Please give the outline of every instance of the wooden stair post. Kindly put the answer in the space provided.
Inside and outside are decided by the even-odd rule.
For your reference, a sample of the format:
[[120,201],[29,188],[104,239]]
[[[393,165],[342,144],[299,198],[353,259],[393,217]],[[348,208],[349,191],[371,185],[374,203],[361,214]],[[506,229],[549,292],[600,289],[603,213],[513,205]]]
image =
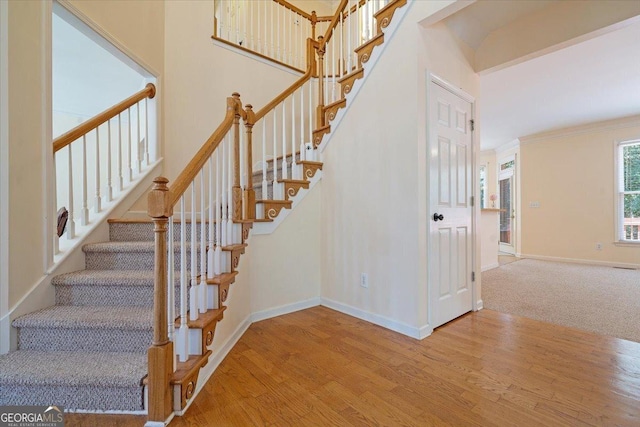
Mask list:
[[233,176],[232,199],[233,212],[232,213],[232,218],[235,222],[241,220],[243,211],[242,206],[242,201],[243,197],[242,190],[240,183],[240,126],[239,126],[242,108],[239,93],[235,92],[231,95],[236,103],[235,114],[233,124],[233,163],[234,167]]
[[149,421],[163,422],[169,417],[173,410],[171,379],[173,372],[173,344],[169,339],[168,333],[167,292],[167,243],[166,239],[168,219],[173,215],[167,177],[157,177],[154,181],[154,185],[148,196],[148,214],[154,222],[155,257],[154,262],[154,307],[153,342],[148,351],[148,417]]
[[256,121],[255,114],[252,109],[252,105],[248,104],[246,106],[246,116],[245,125],[247,140],[247,157],[246,161],[247,167],[247,187],[244,191],[244,198],[243,202],[244,212],[243,219],[255,219],[256,213],[255,192],[253,188],[253,165],[252,144],[253,146],[252,137],[252,129]]
[[319,128],[325,126],[324,117],[324,102],[325,104],[324,95],[324,55],[326,48],[324,41],[323,43],[324,37],[319,35],[318,39],[318,43],[316,48],[318,57],[318,67],[317,72],[319,84],[318,103],[316,111],[316,127]]

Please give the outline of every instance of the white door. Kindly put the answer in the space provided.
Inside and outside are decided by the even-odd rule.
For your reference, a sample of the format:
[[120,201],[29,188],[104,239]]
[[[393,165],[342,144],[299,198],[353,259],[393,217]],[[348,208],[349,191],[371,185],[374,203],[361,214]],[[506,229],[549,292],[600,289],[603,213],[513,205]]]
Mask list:
[[499,222],[499,251],[507,254],[515,255],[515,236],[516,238],[515,228],[516,224],[515,205],[516,188],[515,183],[515,156],[511,156],[499,162],[499,180],[498,184],[499,192],[500,211]]
[[473,306],[472,277],[472,246],[473,240],[471,199],[473,195],[472,178],[472,133],[471,128],[472,104],[435,82],[430,82],[429,115],[430,131],[429,135],[430,153],[430,207],[429,278],[430,322],[435,328],[471,310]]

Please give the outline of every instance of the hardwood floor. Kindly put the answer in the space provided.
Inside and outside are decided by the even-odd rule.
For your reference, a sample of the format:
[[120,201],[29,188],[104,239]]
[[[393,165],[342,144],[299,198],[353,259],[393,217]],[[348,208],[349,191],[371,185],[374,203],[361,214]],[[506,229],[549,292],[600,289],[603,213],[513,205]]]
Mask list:
[[[309,309],[253,324],[219,367],[184,417],[175,418],[170,427],[203,426],[553,426],[640,426],[640,344],[486,310],[466,315],[439,328],[427,339],[418,341],[323,307]],[[129,416],[100,416],[68,413],[65,426],[142,426],[145,418]]]

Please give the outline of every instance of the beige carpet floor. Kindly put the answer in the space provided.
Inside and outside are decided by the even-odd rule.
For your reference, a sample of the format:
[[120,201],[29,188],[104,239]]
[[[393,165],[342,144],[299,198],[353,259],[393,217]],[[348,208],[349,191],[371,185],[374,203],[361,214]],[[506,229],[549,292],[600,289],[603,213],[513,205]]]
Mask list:
[[640,342],[640,270],[630,270],[599,266],[594,266],[523,259],[482,273],[482,297],[485,308],[566,326],[573,327],[619,338]]

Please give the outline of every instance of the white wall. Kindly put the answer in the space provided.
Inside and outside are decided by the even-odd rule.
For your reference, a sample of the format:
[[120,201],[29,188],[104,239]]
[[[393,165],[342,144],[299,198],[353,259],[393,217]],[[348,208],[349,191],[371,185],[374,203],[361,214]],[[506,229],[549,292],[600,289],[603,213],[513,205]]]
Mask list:
[[[426,85],[427,70],[432,71],[472,94],[477,94],[478,82],[463,52],[442,24],[430,29],[421,28],[419,22],[446,7],[450,2],[412,2],[403,21],[378,62],[368,76],[364,87],[350,107],[344,120],[334,133],[323,154],[324,163],[322,205],[322,297],[388,326],[418,337],[420,328],[427,325],[427,219]],[[361,272],[369,274],[369,289],[360,287]]]

